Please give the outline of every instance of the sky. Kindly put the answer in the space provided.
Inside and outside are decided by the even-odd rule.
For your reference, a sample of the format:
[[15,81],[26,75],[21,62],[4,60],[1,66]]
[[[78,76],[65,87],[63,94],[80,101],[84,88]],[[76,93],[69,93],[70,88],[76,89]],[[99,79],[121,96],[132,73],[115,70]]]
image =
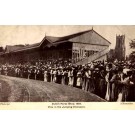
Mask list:
[[129,42],[134,39],[135,39],[135,25],[121,25],[123,26],[117,25],[112,26],[106,25],[107,26],[103,25],[99,26],[99,25],[94,26],[90,25],[8,25],[10,26],[4,25],[0,25],[0,46],[6,47],[4,46],[8,45],[27,44],[31,44],[39,42],[43,39],[45,35],[50,36],[57,36],[55,37],[63,36],[83,31],[92,29],[93,26],[93,29],[105,38],[111,42],[111,44],[110,48],[114,48],[116,44],[116,35],[120,35],[125,34],[126,40],[125,38],[126,52],[127,55],[130,54],[131,50],[129,46]]

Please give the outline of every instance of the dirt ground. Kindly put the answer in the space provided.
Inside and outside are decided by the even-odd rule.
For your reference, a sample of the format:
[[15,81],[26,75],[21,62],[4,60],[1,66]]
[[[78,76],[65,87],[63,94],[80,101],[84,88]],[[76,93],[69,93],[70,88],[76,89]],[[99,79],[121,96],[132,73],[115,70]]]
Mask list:
[[102,102],[106,101],[97,96],[93,94],[82,90],[77,88],[74,88],[70,86],[62,85],[54,83],[44,82],[43,81],[31,80],[20,78],[5,76],[0,75],[0,102]]

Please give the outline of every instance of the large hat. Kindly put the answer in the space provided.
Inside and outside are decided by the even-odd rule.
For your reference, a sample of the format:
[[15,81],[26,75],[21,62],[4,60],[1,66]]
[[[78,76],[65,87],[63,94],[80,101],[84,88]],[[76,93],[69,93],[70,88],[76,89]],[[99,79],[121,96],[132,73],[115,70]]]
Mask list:
[[99,68],[95,68],[95,71],[99,71]]
[[128,70],[129,71],[131,70],[126,68],[124,70],[123,68],[123,73],[126,74],[127,74]]

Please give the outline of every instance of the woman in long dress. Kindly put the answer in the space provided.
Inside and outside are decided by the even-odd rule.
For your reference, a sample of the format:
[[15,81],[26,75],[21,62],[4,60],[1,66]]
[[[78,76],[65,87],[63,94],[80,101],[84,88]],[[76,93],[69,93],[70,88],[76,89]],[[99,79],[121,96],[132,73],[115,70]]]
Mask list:
[[62,80],[61,84],[65,85],[63,84],[65,84],[64,74],[64,70],[63,68],[61,72],[62,74]]
[[105,71],[103,70],[101,70],[100,75],[100,80],[99,84],[100,88],[100,96],[104,99],[105,99],[106,89],[107,88],[105,78]]
[[124,77],[123,70],[120,66],[118,70],[118,74],[117,87],[118,97],[117,102],[122,102],[123,92],[122,93],[123,89],[123,85],[124,87],[123,82],[124,78],[123,75]]
[[68,80],[69,82],[68,75],[68,71],[67,69],[64,73],[64,75],[65,85],[68,85]]
[[86,82],[86,74],[85,76],[86,69],[84,69],[86,68],[82,69],[82,90],[85,90]]
[[69,86],[73,86],[73,70],[71,68],[68,72],[69,84]]
[[113,101],[117,101],[119,92],[120,92],[121,86],[121,78],[118,74],[118,70],[116,69],[115,69],[111,72],[113,72],[113,75],[110,81],[111,91],[111,99],[109,100]]
[[44,74],[44,82],[47,82],[47,69],[45,69]]
[[109,67],[108,65],[106,68],[107,73],[105,77],[106,83],[107,83],[107,87],[105,99],[108,101],[111,101],[111,93],[112,89],[110,81],[112,78],[112,71],[111,66]]
[[57,73],[56,69],[54,69],[53,74],[53,82],[57,82]]
[[85,82],[86,80],[85,84],[84,88],[85,86],[85,91],[89,91],[90,78],[89,80],[90,76],[90,73],[88,68],[85,72]]
[[128,101],[132,101],[130,98],[130,96],[132,92],[131,91],[133,90],[130,89],[133,84],[134,84],[132,80],[132,71],[127,71],[126,76],[123,80],[122,83],[123,84],[122,91],[122,96],[121,101],[125,102]]
[[35,66],[34,68],[34,78],[36,81],[37,77],[37,70]]
[[77,85],[76,83],[77,88],[82,88],[82,74],[80,70],[77,72]]
[[60,84],[61,84],[62,80],[62,73],[60,69],[58,69],[57,74],[57,83]]
[[47,82],[51,82],[51,76],[50,69],[48,69],[47,72]]

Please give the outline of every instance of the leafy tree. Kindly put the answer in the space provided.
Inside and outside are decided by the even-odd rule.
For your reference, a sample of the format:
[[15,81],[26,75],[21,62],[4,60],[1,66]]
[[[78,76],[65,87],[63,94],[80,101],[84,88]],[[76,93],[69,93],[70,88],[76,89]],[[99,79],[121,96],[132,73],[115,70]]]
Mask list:
[[[135,50],[133,50],[131,54],[130,53],[129,58],[131,61],[135,61]],[[134,49],[135,49],[135,39],[134,40],[130,40],[132,41],[129,43],[131,49]]]
[[4,51],[3,47],[0,47],[0,52],[3,52]]

